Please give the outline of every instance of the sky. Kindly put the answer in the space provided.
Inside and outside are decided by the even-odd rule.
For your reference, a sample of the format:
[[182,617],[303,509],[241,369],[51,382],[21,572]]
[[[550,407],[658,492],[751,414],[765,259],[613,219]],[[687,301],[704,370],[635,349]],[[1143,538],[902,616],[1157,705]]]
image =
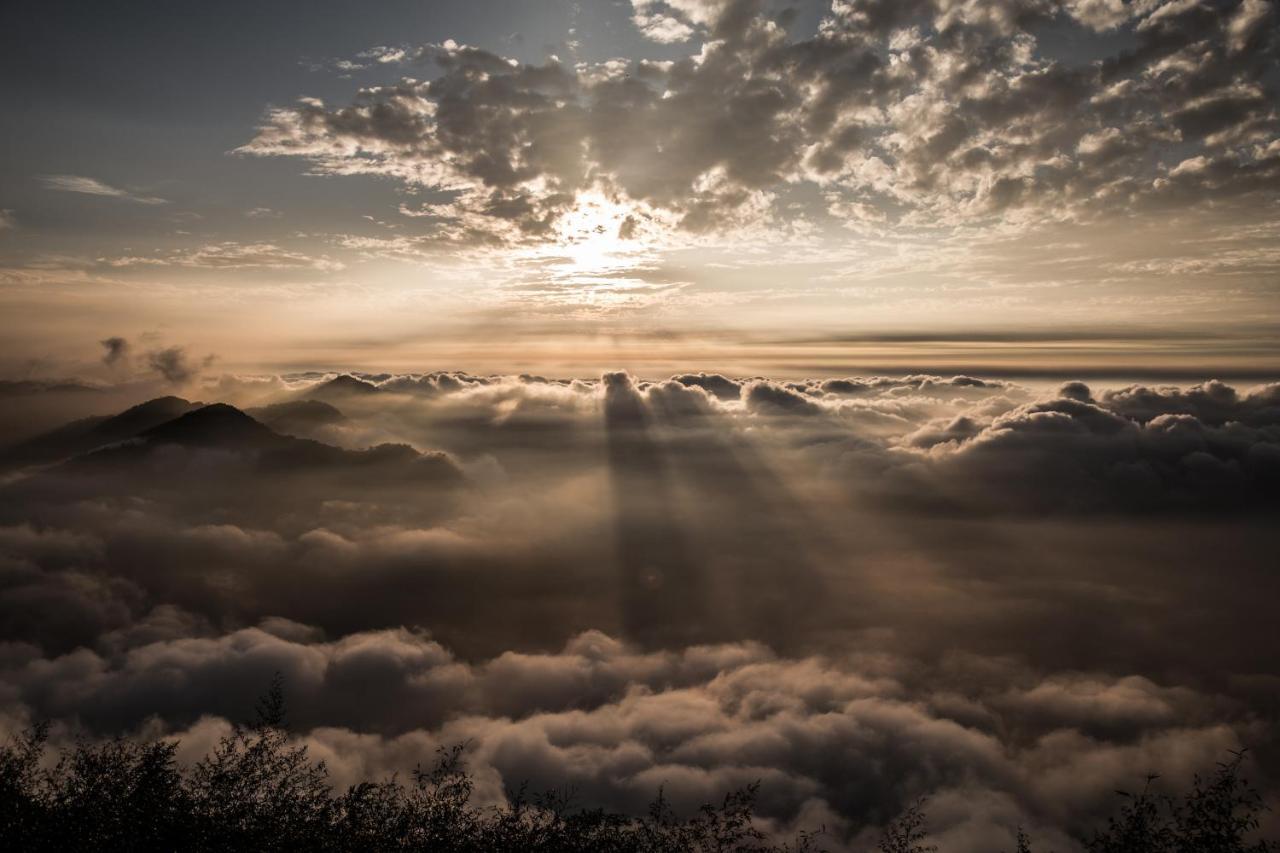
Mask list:
[[580,370],[700,368],[787,373],[890,367],[1044,370],[1056,366],[1133,375],[1275,375],[1280,177],[1276,14],[1273,3],[1092,0],[753,2],[332,2],[314,4],[42,3],[6,12],[0,103],[16,129],[0,143],[0,294],[7,322],[2,366],[14,377],[103,377],[98,340],[118,336],[217,360],[225,369],[544,369],[570,376]]
[[660,789],[681,815],[758,781],[757,826],[773,840],[819,829],[831,853],[866,853],[892,818],[925,797],[928,840],[945,853],[1013,850],[1021,827],[1041,850],[1081,853],[1126,790],[1180,791],[1237,751],[1267,806],[1260,832],[1280,838],[1280,689],[1275,530],[1280,474],[1280,9],[1276,0],[486,0],[47,3],[6,6],[0,24],[0,534],[0,741],[44,719],[54,747],[124,735],[177,742],[176,761],[190,767],[247,716],[276,673],[284,685],[291,741],[325,762],[335,788],[412,772],[443,748],[464,743],[477,804],[501,806],[511,789],[578,791],[577,804],[641,814]]

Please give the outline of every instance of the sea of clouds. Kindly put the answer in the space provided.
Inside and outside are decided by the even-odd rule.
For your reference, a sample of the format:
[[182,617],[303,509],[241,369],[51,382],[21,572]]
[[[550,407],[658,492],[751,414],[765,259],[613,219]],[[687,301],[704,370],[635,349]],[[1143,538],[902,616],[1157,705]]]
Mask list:
[[[291,728],[342,784],[409,771],[441,746],[465,742],[482,801],[500,802],[506,788],[574,786],[579,804],[641,810],[660,789],[683,811],[759,779],[761,819],[781,833],[824,825],[829,849],[862,849],[902,808],[927,795],[933,840],[952,851],[1010,848],[1019,825],[1048,849],[1079,850],[1077,839],[1154,771],[1173,789],[1243,746],[1251,750],[1250,774],[1273,799],[1280,758],[1273,733],[1280,685],[1274,666],[1275,510],[1280,494],[1280,387],[1041,384],[930,375],[782,381],[691,372],[655,382],[617,373],[586,379],[436,373],[417,375],[219,376],[123,424],[94,421],[10,447],[0,477],[0,720],[7,731],[52,718],[57,739],[135,732],[182,738],[181,758],[194,761],[251,708],[276,672],[283,674]],[[82,393],[84,411],[125,408],[118,390]],[[6,429],[42,404],[37,390],[12,398]]]

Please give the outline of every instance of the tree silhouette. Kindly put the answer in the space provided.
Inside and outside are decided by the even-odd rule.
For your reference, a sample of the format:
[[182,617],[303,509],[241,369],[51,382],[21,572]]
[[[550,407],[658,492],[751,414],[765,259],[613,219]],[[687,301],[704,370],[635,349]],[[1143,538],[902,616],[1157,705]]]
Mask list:
[[[465,765],[466,744],[440,750],[432,767],[418,769],[408,784],[394,777],[334,791],[324,763],[316,761],[285,732],[284,682],[277,676],[257,706],[253,724],[235,726],[204,758],[186,770],[175,763],[176,743],[132,738],[77,742],[47,765],[49,726],[39,723],[0,747],[0,849],[31,851],[287,851],[338,853],[362,851],[427,851],[449,853],[516,850],[545,853],[803,853],[819,850],[817,835],[802,835],[785,844],[768,840],[753,817],[757,785],[729,793],[719,805],[707,805],[688,817],[677,816],[661,789],[646,815],[638,816],[574,807],[570,788],[531,796],[522,788],[510,793],[505,808],[473,805],[474,782]],[[1182,798],[1151,794],[1149,783],[1139,795],[1125,795],[1121,810],[1084,843],[1090,853],[1271,853],[1276,845],[1256,838],[1263,800],[1240,774],[1244,754],[1235,754],[1206,779],[1198,778]],[[926,830],[925,802],[921,799],[886,827],[878,846],[881,853],[935,853]],[[1016,853],[1032,852],[1031,840],[1019,828]]]
[[1137,794],[1116,792],[1126,800],[1117,814],[1086,844],[1090,853],[1267,853],[1277,848],[1274,842],[1250,838],[1260,827],[1259,814],[1265,808],[1261,797],[1240,774],[1244,752],[1233,752],[1231,760],[1220,764],[1208,780],[1196,775],[1191,789],[1181,798],[1151,793],[1150,785],[1158,776],[1149,776],[1143,790]]
[[927,802],[922,798],[908,808],[904,813],[887,825],[878,846],[881,853],[936,853],[938,847],[924,843],[928,837],[924,827],[925,823],[924,808]]

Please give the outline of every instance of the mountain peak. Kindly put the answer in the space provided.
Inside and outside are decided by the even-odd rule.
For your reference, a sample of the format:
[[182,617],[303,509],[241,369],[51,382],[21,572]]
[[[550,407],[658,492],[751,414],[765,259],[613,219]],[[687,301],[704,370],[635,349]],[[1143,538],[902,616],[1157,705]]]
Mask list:
[[377,393],[381,390],[372,383],[349,374],[342,374],[309,389],[305,393],[306,397],[323,400],[328,397],[363,396]]
[[126,433],[131,427],[138,431],[149,429],[187,413],[200,405],[176,396],[163,396],[138,404],[104,421],[102,425],[116,432]]
[[199,405],[175,396],[165,396],[141,403],[112,416],[95,416],[77,420],[27,440],[0,453],[0,466],[40,464],[58,460],[130,439],[179,417]]
[[153,444],[204,445],[224,446],[272,446],[282,438],[270,429],[239,409],[225,403],[213,403],[186,413],[168,422],[143,432],[140,437]]

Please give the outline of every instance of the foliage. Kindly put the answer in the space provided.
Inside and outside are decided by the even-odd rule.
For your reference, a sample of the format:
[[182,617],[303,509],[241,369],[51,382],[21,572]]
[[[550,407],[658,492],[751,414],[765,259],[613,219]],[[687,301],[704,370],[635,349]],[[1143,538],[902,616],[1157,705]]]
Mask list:
[[878,846],[881,853],[937,853],[937,846],[924,844],[928,836],[925,827],[924,800],[920,800],[911,806],[900,816],[888,824]]
[[80,741],[50,768],[41,769],[49,732],[47,725],[36,726],[0,749],[0,847],[13,850],[186,851],[446,851],[450,853],[515,850],[549,853],[696,851],[703,853],[756,853],[812,850],[812,836],[803,836],[793,845],[770,845],[752,820],[755,787],[729,794],[719,807],[705,806],[692,818],[677,819],[661,793],[646,817],[634,818],[600,810],[573,810],[571,793],[552,793],[531,799],[515,791],[507,808],[482,808],[472,804],[473,780],[463,765],[463,746],[440,751],[434,767],[417,770],[410,785],[396,779],[358,784],[339,794],[332,791],[323,762],[312,762],[304,747],[290,745],[279,683],[258,706],[258,720],[251,726],[238,726],[195,766],[185,771],[175,763],[176,744],[119,738],[100,744]]
[[1233,753],[1232,760],[1219,764],[1213,775],[1207,779],[1196,776],[1190,791],[1181,798],[1151,793],[1149,784],[1159,777],[1151,776],[1140,794],[1117,792],[1126,799],[1118,814],[1109,820],[1106,828],[1095,835],[1086,846],[1090,853],[1268,853],[1277,849],[1272,841],[1252,839],[1259,828],[1259,815],[1264,806],[1260,796],[1239,773],[1244,753]]
[[[433,767],[418,770],[407,784],[396,779],[358,784],[341,793],[333,791],[323,762],[316,762],[286,734],[282,687],[277,681],[258,707],[254,724],[237,727],[191,769],[177,766],[173,742],[120,738],[104,742],[79,741],[50,764],[45,763],[49,727],[39,724],[0,748],[0,847],[11,850],[188,851],[441,851],[445,853],[516,850],[538,853],[659,853],[666,850],[699,853],[755,853],[816,850],[817,837],[807,834],[781,846],[770,842],[752,817],[757,786],[728,794],[719,806],[707,805],[690,817],[677,817],[661,791],[646,815],[636,817],[595,809],[573,808],[573,791],[551,792],[530,798],[523,789],[511,792],[505,808],[485,808],[472,804],[473,781],[464,765],[464,747],[441,750]],[[1271,853],[1275,845],[1253,838],[1259,828],[1260,797],[1240,775],[1240,754],[1178,799],[1149,792],[1127,796],[1121,810],[1085,844],[1090,853]],[[936,853],[928,841],[923,800],[887,826],[878,846],[881,853]],[[1017,853],[1031,853],[1031,840],[1018,829]]]

